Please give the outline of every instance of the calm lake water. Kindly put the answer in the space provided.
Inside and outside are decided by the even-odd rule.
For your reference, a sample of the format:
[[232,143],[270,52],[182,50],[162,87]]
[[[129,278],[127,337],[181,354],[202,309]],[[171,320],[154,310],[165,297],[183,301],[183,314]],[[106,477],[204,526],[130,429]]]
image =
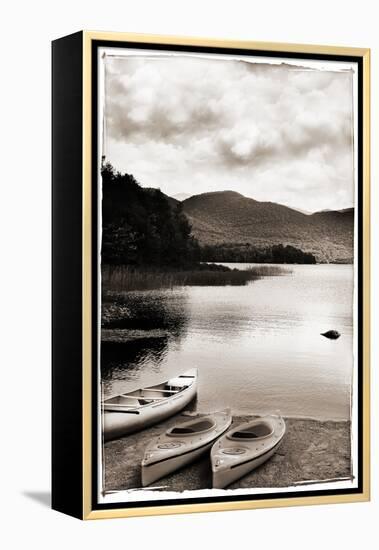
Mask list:
[[[121,321],[119,328],[126,342],[118,345],[106,345],[102,347],[103,388],[106,395],[130,390],[140,386],[157,383],[195,366],[199,368],[199,387],[196,409],[203,412],[230,406],[235,414],[258,413],[279,411],[286,416],[313,417],[323,419],[347,419],[350,415],[350,395],[353,361],[353,265],[295,265],[282,267],[287,271],[281,276],[267,277],[244,286],[202,287],[185,287],[172,290],[138,291],[123,294],[116,299],[133,317],[133,328],[125,328]],[[319,334],[330,329],[338,330],[342,336],[337,340],[329,340]],[[245,270],[251,264],[224,264]]]

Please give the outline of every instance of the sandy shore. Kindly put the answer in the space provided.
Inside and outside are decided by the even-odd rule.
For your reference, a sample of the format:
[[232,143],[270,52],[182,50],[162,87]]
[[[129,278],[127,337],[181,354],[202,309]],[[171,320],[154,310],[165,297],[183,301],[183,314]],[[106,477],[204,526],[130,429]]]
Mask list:
[[[306,419],[286,419],[287,432],[279,450],[270,460],[248,475],[233,484],[229,488],[286,487],[306,481],[346,478],[351,476],[350,421],[322,421]],[[105,444],[104,450],[105,480],[105,491],[122,490],[141,487],[140,472],[140,465],[147,443],[177,422],[188,419],[185,413],[176,416],[143,431]],[[160,480],[156,484],[167,490],[181,491],[211,488],[211,475],[208,454],[195,463]],[[249,420],[249,416],[233,416],[233,425]]]

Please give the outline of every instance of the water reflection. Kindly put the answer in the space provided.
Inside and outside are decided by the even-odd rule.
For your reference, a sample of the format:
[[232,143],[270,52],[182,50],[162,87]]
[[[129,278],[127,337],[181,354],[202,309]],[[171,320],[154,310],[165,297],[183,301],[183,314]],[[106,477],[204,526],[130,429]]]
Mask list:
[[156,337],[154,338],[140,338],[133,340],[127,340],[124,342],[119,342],[103,341],[101,347],[101,371],[103,380],[121,380],[125,378],[125,369],[132,370],[138,370],[145,367],[148,363],[153,369],[158,366],[167,352],[169,337]]
[[142,291],[118,293],[107,293],[102,305],[101,371],[103,391],[106,395],[128,390],[131,382],[140,379],[142,371],[146,380],[160,372],[162,363],[165,359],[169,349],[179,343],[181,338],[185,336],[188,318],[187,296],[185,291],[164,290],[162,291]]
[[188,321],[188,317],[186,313],[187,301],[186,292],[172,290],[151,291],[141,291],[118,293],[108,293],[102,307],[102,328],[133,329],[138,329],[147,331],[158,329],[165,329],[172,335],[180,336],[183,332]]
[[[353,270],[349,265],[317,265],[313,266],[291,266],[291,272],[281,277],[266,277],[245,286],[205,287],[186,287],[173,290],[136,292],[108,296],[103,305],[102,352],[102,372],[106,394],[115,393],[159,382],[190,368],[197,367],[199,371],[198,409],[204,412],[230,406],[235,413],[259,413],[279,409],[284,415],[342,419],[350,416],[351,388],[353,361],[353,320],[352,316]],[[336,341],[326,340],[319,333],[336,328],[342,336]]]

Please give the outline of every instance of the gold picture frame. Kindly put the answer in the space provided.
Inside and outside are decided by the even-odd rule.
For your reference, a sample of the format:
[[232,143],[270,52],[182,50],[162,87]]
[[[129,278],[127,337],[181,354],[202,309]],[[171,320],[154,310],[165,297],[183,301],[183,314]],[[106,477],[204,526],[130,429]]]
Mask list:
[[[370,232],[370,49],[361,48],[227,40],[202,38],[88,31],[84,31],[53,42],[53,193],[57,199],[54,204],[53,237],[56,254],[53,258],[54,279],[53,284],[53,360],[53,508],[83,519],[96,519],[233,510],[365,501],[370,499]],[[93,361],[95,328],[93,324],[94,297],[93,292],[93,216],[94,208],[92,192],[97,160],[93,158],[94,113],[97,106],[93,104],[94,53],[98,47],[111,44],[116,47],[126,43],[130,45],[190,48],[232,50],[256,53],[291,55],[301,58],[307,56],[316,59],[332,58],[339,59],[350,58],[359,62],[361,103],[359,134],[361,146],[361,176],[362,247],[361,251],[362,285],[361,305],[362,357],[360,385],[362,412],[360,420],[361,440],[360,456],[361,464],[360,490],[307,496],[300,495],[280,497],[268,495],[260,500],[252,496],[249,500],[184,503],[176,501],[172,504],[133,507],[118,505],[94,506],[94,490],[95,468],[93,450],[97,445],[93,419],[97,409],[94,399]],[[80,200],[72,230],[78,246],[75,259],[68,259],[69,243],[63,245],[65,225],[62,200],[67,200],[66,206]],[[76,155],[82,159],[75,176],[75,190],[66,189],[63,183],[67,174],[60,176],[65,167],[66,158],[62,152],[64,148],[76,146]],[[74,331],[77,342],[81,341],[80,349],[67,351],[63,323],[67,323]],[[81,296],[81,302],[64,311],[61,319],[67,294],[75,287],[76,296]],[[70,73],[77,87],[67,91],[69,98],[61,102],[62,86]],[[67,403],[59,396],[70,391],[76,401],[73,412],[67,412]],[[67,147],[67,138],[81,127],[81,151],[77,151],[79,139]],[[66,116],[75,116],[75,123],[65,127],[63,121]],[[76,456],[67,462],[67,451]],[[60,257],[62,246],[66,251],[66,258]],[[76,489],[68,491],[70,484],[76,484]],[[78,259],[81,258],[81,269],[78,273]],[[71,270],[74,274],[71,280],[67,275]],[[79,425],[73,428],[75,419]],[[62,274],[63,264],[67,271]],[[82,95],[78,100],[78,89]],[[68,375],[63,374],[66,367]]]

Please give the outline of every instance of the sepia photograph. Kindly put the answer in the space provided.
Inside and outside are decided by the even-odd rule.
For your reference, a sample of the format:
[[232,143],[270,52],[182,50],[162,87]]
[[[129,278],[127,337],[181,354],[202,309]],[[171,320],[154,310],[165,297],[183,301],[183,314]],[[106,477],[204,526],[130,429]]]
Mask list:
[[99,308],[99,407],[98,500],[103,503],[144,502],[226,496],[298,493],[309,490],[347,490],[358,486],[358,419],[357,232],[358,228],[357,67],[354,62],[257,55],[218,54],[108,47],[101,49],[98,59],[98,112]]

